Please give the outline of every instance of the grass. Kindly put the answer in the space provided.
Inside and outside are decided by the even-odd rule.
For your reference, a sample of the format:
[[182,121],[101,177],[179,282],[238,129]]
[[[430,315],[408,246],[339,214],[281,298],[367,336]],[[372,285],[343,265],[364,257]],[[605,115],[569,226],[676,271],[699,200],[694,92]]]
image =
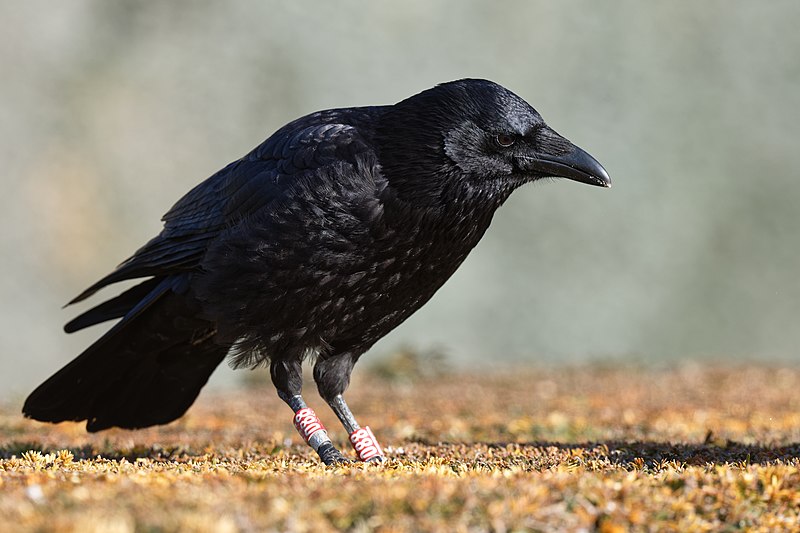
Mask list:
[[[521,370],[504,374],[450,373],[426,377],[424,372],[360,374],[347,396],[355,414],[373,429],[389,455],[387,463],[323,467],[294,431],[289,410],[266,384],[235,392],[204,394],[184,418],[168,426],[134,432],[115,430],[89,436],[79,424],[45,425],[21,419],[14,405],[0,411],[0,531],[372,531],[775,531],[796,529],[800,516],[800,369],[761,366],[678,366],[662,369],[616,365]],[[340,426],[309,387],[307,398],[329,428],[334,441],[351,454]]]

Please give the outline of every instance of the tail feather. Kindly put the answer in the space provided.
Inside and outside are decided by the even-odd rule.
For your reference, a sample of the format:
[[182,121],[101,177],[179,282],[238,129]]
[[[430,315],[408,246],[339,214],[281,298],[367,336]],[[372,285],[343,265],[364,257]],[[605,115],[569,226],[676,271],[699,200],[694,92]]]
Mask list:
[[67,323],[64,327],[64,332],[71,333],[102,322],[123,317],[133,308],[149,295],[163,280],[159,278],[151,278],[137,285],[115,297],[100,304],[83,313]]
[[[194,401],[214,370],[226,356],[230,345],[217,342],[214,324],[198,317],[200,307],[191,295],[173,291],[180,281],[164,278],[153,284],[150,292],[133,306],[119,323],[76,358],[38,387],[26,400],[22,411],[27,417],[50,422],[87,420],[88,431],[97,431],[111,427],[138,428],[167,423],[183,415]],[[119,312],[122,302],[131,303],[133,291],[142,287],[146,282],[113,299],[106,308],[77,323],[88,325],[92,320]]]

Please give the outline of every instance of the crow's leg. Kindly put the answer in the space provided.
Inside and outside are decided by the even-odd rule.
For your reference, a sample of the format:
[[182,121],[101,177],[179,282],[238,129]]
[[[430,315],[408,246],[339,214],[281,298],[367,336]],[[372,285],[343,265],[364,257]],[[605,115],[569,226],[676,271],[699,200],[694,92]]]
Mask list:
[[297,360],[284,361],[274,360],[271,364],[270,369],[271,377],[280,398],[286,402],[295,413],[293,421],[297,430],[309,446],[315,450],[326,465],[348,462],[350,461],[336,449],[328,436],[327,432],[314,411],[307,406],[301,395],[302,385],[302,370],[301,361]]
[[380,462],[385,460],[385,456],[381,447],[377,441],[369,426],[360,427],[341,394],[336,396],[331,400],[326,400],[332,409],[336,414],[349,434],[349,439],[358,456],[362,461],[373,462]]
[[362,428],[358,423],[344,400],[342,394],[349,384],[350,376],[355,361],[350,354],[341,354],[334,356],[320,357],[314,367],[314,377],[321,395],[338,417],[349,435],[349,439],[359,458],[363,461],[376,462],[386,460],[383,451],[371,430],[368,426]]

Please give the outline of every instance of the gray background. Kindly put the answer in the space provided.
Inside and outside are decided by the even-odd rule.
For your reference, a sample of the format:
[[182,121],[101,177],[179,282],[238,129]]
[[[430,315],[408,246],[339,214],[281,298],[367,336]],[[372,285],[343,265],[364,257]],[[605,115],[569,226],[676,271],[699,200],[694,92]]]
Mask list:
[[[800,105],[800,2],[645,2],[635,1],[487,2],[263,2],[5,1],[0,4],[0,155],[2,276],[0,280],[0,396],[18,397],[70,359],[100,333],[100,328],[67,337],[60,326],[82,308],[59,307],[159,231],[159,217],[187,190],[293,118],[322,108],[392,103],[444,80],[482,76],[503,84],[533,104],[553,127],[602,161],[616,182],[612,190],[604,190],[565,181],[529,186],[517,192],[498,214],[486,238],[432,302],[373,349],[372,359],[403,346],[444,349],[450,360],[462,364],[577,361],[600,358],[797,360],[800,339],[798,269]],[[217,380],[235,382],[226,369]]]

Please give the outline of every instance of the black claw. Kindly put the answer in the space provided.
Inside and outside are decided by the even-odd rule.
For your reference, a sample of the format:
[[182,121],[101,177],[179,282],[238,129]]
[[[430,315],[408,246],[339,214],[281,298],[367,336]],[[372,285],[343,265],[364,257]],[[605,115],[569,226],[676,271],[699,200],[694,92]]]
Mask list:
[[351,463],[352,461],[346,457],[329,442],[325,442],[319,446],[317,452],[324,464],[328,466],[340,464]]

